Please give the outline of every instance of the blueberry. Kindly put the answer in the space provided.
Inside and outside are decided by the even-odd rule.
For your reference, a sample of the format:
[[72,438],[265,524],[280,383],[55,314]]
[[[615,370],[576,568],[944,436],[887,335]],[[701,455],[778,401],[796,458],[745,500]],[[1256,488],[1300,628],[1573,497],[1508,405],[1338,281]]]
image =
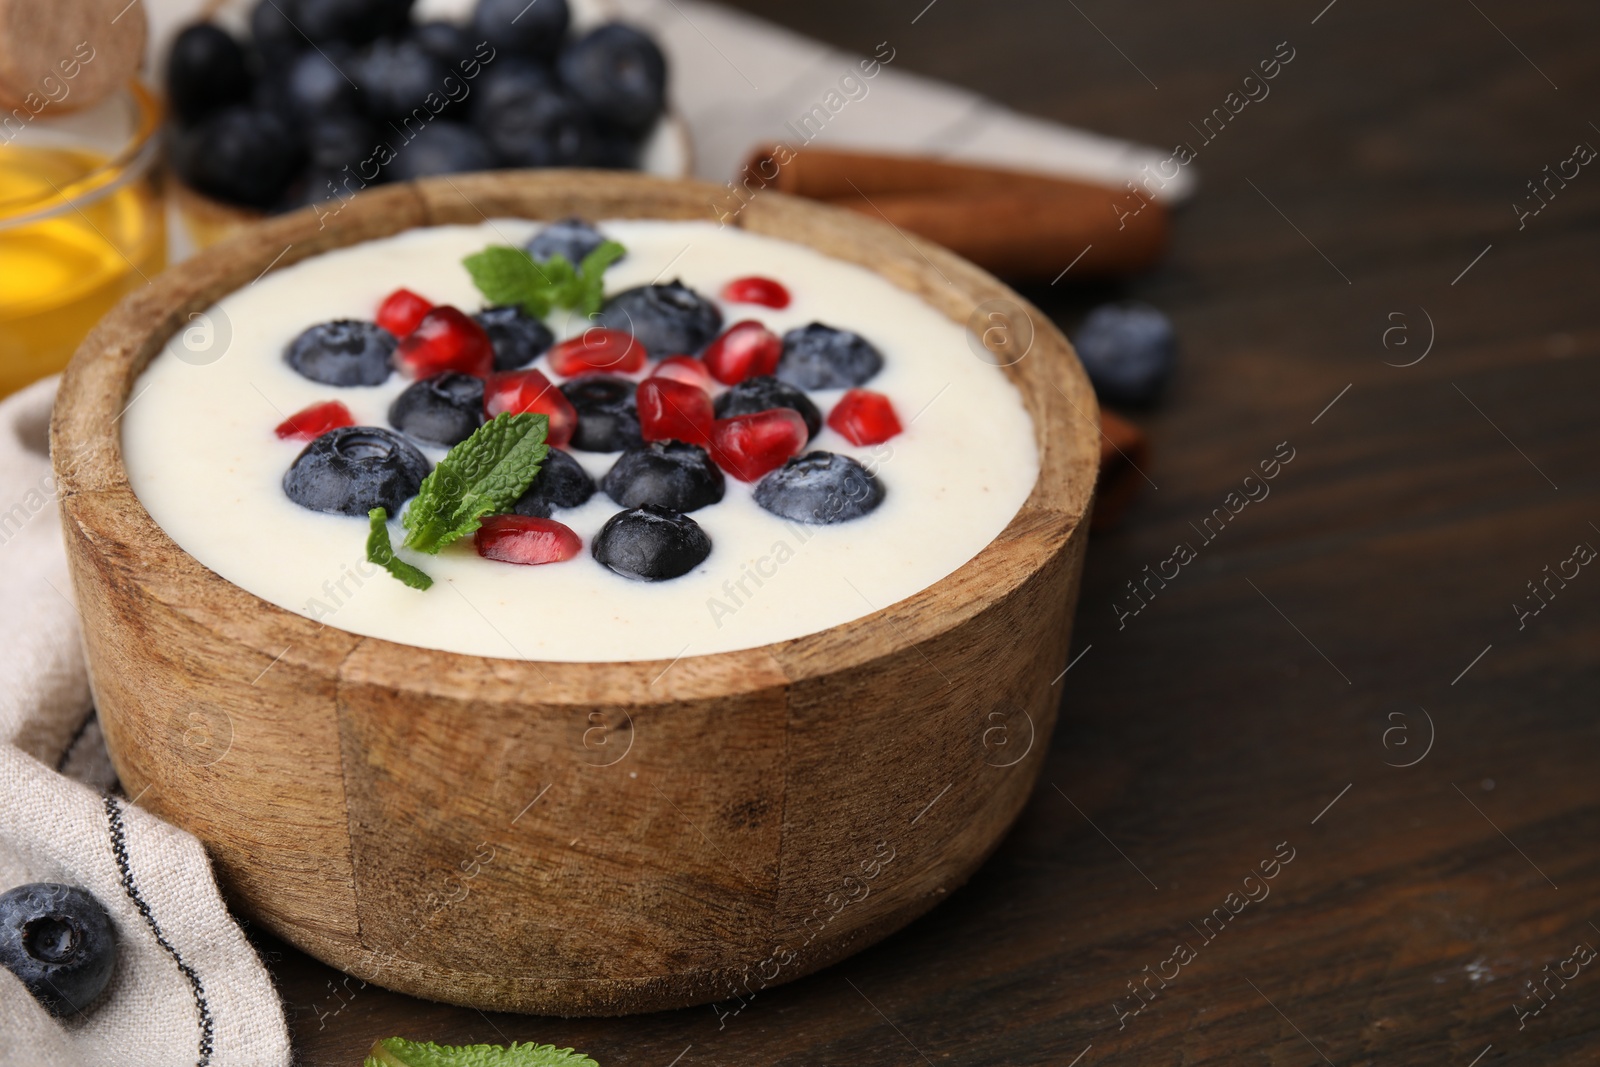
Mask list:
[[307,40],[296,27],[289,12],[296,6],[289,0],[259,0],[250,13],[251,42],[267,68],[281,67],[301,51],[309,47]]
[[494,370],[505,371],[526,367],[551,346],[554,340],[553,334],[543,322],[529,315],[519,307],[510,305],[487,308],[473,317],[488,335],[494,350]]
[[285,359],[294,370],[310,380],[332,386],[373,386],[385,383],[392,371],[391,357],[397,341],[393,335],[373,322],[362,320],[336,320],[310,327],[297,336],[286,351]]
[[203,193],[231,203],[258,208],[269,208],[281,197],[296,172],[300,158],[299,145],[284,121],[270,111],[237,104],[207,116],[195,127],[178,135],[173,147],[172,164],[191,186]]
[[764,477],[755,487],[754,500],[763,508],[784,518],[808,524],[833,524],[858,518],[872,511],[882,503],[886,492],[878,479],[853,458],[824,451],[813,451],[802,457],[794,458]]
[[596,123],[596,131],[589,157],[589,166],[604,169],[627,170],[641,169],[642,142],[639,135],[613,128],[603,123]]
[[574,265],[581,265],[583,259],[608,239],[603,234],[584,220],[573,217],[547,224],[526,244],[526,251],[537,261],[546,262],[554,255],[561,255]]
[[394,428],[418,440],[448,447],[467,439],[484,421],[484,383],[482,379],[455,372],[446,372],[411,383],[392,403],[387,418]]
[[212,111],[248,100],[252,89],[252,80],[244,50],[231,35],[213,24],[201,22],[187,27],[173,41],[167,64],[167,84],[168,98],[173,110],[183,122],[193,123]]
[[530,517],[549,518],[554,508],[573,508],[581,506],[591,498],[596,488],[594,481],[577,461],[568,452],[552,447],[529,488],[512,508],[515,513]]
[[621,512],[609,519],[592,541],[591,552],[598,562],[624,577],[642,581],[668,580],[687,574],[708,557],[712,547],[710,539],[694,520],[676,511],[653,504]]
[[281,72],[278,89],[283,109],[296,123],[304,123],[329,114],[356,111],[358,104],[358,92],[344,71],[353,69],[352,55],[347,48],[331,43],[322,49],[303,52],[290,61]]
[[567,0],[539,0],[531,4],[526,0],[479,0],[473,14],[472,25],[476,39],[487,41],[494,49],[548,61],[553,60],[567,32],[570,16]]
[[802,389],[834,389],[860,386],[877,374],[884,361],[878,349],[858,334],[814,322],[792,330],[783,337],[783,354],[777,370],[777,377]]
[[401,120],[420,110],[419,119],[426,121],[434,116],[425,103],[430,93],[443,100],[444,80],[449,72],[414,40],[385,38],[374,42],[352,62],[349,72],[360,89],[364,107],[371,117],[381,120]]
[[517,106],[534,95],[551,91],[556,88],[551,75],[545,66],[531,59],[514,55],[501,55],[484,67],[470,95],[470,106],[475,123],[485,121],[495,112],[504,107]]
[[429,21],[414,26],[411,31],[412,38],[426,51],[445,67],[453,71],[457,69],[460,63],[473,57],[474,51],[472,40],[463,28],[447,21]]
[[799,389],[772,376],[757,376],[736,384],[716,398],[714,408],[716,417],[721,419],[779,408],[789,408],[800,414],[805,422],[809,437],[816,436],[822,425],[822,415],[816,405]]
[[497,163],[496,156],[478,132],[462,124],[436,119],[423,128],[409,141],[399,146],[395,156],[386,171],[387,176],[395,180],[404,181],[436,175],[493,169]]
[[625,507],[657,505],[681,512],[689,512],[721,501],[725,491],[725,480],[722,472],[710,459],[706,450],[696,445],[674,441],[648,443],[628,450],[615,463],[602,480],[601,487],[612,500]]
[[1138,406],[1153,403],[1163,391],[1172,373],[1176,360],[1176,336],[1170,320],[1156,308],[1140,303],[1105,304],[1090,311],[1074,338],[1076,351],[1100,399],[1108,403]]
[[716,306],[688,287],[675,281],[667,284],[643,286],[623,291],[610,298],[594,320],[596,325],[632,333],[646,348],[651,359],[679,354],[696,355],[721,331],[723,318]]
[[518,167],[556,167],[581,165],[587,162],[593,150],[594,132],[591,120],[586,111],[564,94],[555,90],[525,88],[508,96],[495,106],[484,106],[474,111],[475,123],[505,164]]
[[650,129],[664,109],[667,67],[661,50],[648,35],[624,23],[605,23],[567,45],[560,55],[558,70],[564,84],[596,117],[620,129],[638,133]]
[[636,403],[636,384],[628,379],[604,375],[586,375],[561,384],[560,389],[577,412],[578,423],[570,446],[583,451],[604,452],[620,451],[643,443]]
[[32,883],[19,886],[0,895],[0,961],[54,1017],[65,1018],[85,1010],[105,988],[114,969],[118,953],[115,930],[105,909],[91,893],[79,887],[50,883]]
[[356,45],[365,44],[383,35],[401,32],[408,23],[412,0],[296,0],[285,10],[309,39],[321,44],[336,40]]
[[344,427],[327,432],[306,445],[282,479],[284,491],[292,501],[309,510],[365,517],[372,508],[383,507],[393,516],[404,502],[414,496],[430,470],[429,462],[416,447],[394,431],[376,427]]
[[373,177],[361,174],[361,163],[373,156],[379,139],[376,127],[363,116],[345,113],[334,113],[310,117],[302,131],[311,167],[336,172],[348,167],[354,180],[354,189],[360,189],[362,181],[369,183],[381,177],[374,167],[366,167]]

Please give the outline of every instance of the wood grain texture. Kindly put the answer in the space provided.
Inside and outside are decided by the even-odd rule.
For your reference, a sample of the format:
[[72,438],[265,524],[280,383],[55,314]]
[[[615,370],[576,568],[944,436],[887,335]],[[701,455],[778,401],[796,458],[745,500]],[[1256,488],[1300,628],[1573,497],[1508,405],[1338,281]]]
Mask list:
[[157,528],[127,486],[117,426],[140,371],[192,314],[264,272],[326,250],[419,225],[509,216],[712,219],[714,187],[610,174],[488,174],[395,187],[357,197],[329,220],[297,214],[248,233],[164,275],[109,316],[86,341],[65,377],[52,430],[68,546],[85,622],[97,704],[116,767],[130,796],[204,840],[232,899],[264,927],[363,981],[465,1006],[574,1015],[611,1014],[749,997],[866,947],[932,907],[989,855],[1028,798],[1055,715],[1053,679],[1063,666],[1098,460],[1097,408],[1066,340],[1021,298],[955,256],[843,211],[768,194],[746,208],[739,225],[795,240],[877,271],[964,324],[981,308],[1030,333],[1031,348],[1007,368],[1036,424],[1042,475],[1023,509],[992,544],[946,580],[848,625],[759,649],[666,662],[543,663],[460,656],[353,636],[267,605],[199,566]]
[[[1133,415],[1152,437],[1152,480],[1116,532],[1091,541],[1054,742],[1030,802],[993,857],[958,893],[899,934],[822,972],[756,997],[734,1017],[701,1008],[602,1021],[487,1015],[360,987],[269,937],[260,939],[294,1017],[296,1047],[306,1067],[348,1067],[378,1036],[574,1045],[608,1067],[1326,1067],[1570,1067],[1600,1062],[1600,977],[1590,965],[1521,1029],[1513,1005],[1537,1005],[1524,983],[1597,936],[1600,728],[1600,581],[1590,566],[1521,631],[1509,604],[1599,525],[1600,175],[1587,168],[1521,231],[1510,207],[1529,181],[1595,135],[1600,11],[1593,4],[1423,0],[1413,4],[1012,0],[1003,6],[927,0],[731,1],[848,50],[889,39],[901,68],[957,82],[1038,115],[1163,146],[1184,137],[1282,40],[1299,55],[1198,159],[1199,195],[1176,212],[1169,262],[1128,287],[1024,289],[1065,328],[1103,299],[1142,298],[1173,316],[1183,346],[1178,374],[1162,408]],[[1264,502],[1251,505],[1124,629],[1113,610],[1144,566],[1163,560],[1279,440],[1299,450]],[[1263,902],[1248,907],[1124,1028],[1111,1007],[1206,916],[1282,840],[1298,851]],[[1424,307],[1439,329],[1433,353],[1410,368],[1429,334]],[[1409,769],[1429,737],[1425,707],[1438,731],[1431,754]]]

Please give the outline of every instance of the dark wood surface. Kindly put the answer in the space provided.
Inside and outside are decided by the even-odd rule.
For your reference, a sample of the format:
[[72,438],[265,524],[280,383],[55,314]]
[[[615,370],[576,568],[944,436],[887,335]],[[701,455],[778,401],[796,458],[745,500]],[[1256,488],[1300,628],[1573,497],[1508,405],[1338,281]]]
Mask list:
[[[722,1027],[711,1007],[607,1021],[488,1016],[359,987],[269,939],[261,942],[289,1006],[301,1063],[354,1066],[373,1039],[390,1034],[452,1042],[538,1040],[585,1049],[606,1067],[720,1064],[1370,1064],[1574,1064],[1600,1061],[1600,967],[1570,961],[1579,943],[1600,947],[1600,724],[1600,567],[1585,566],[1520,626],[1514,608],[1583,541],[1600,548],[1596,461],[1600,445],[1600,173],[1590,164],[1520,229],[1512,206],[1582,141],[1600,147],[1600,8],[1487,0],[1178,3],[940,0],[911,25],[923,2],[744,3],[746,7],[847,48],[893,39],[905,67],[962,83],[1035,113],[1162,145],[1182,138],[1284,40],[1296,57],[1197,157],[1203,191],[1178,217],[1172,258],[1159,272],[1120,289],[1030,291],[1068,327],[1098,299],[1133,294],[1170,312],[1183,338],[1183,366],[1165,405],[1140,417],[1154,438],[1153,484],[1119,531],[1092,541],[1060,725],[1042,781],[1014,831],[975,879],[902,934],[816,976],[761,994]],[[1208,543],[1195,529],[1285,440],[1296,457]],[[1197,556],[1119,627],[1127,586],[1184,541]],[[1214,909],[1239,906],[1249,872],[1292,848],[1293,860],[1208,942],[1197,928]],[[1165,968],[1181,943],[1194,956],[1139,1002],[1128,985]]]

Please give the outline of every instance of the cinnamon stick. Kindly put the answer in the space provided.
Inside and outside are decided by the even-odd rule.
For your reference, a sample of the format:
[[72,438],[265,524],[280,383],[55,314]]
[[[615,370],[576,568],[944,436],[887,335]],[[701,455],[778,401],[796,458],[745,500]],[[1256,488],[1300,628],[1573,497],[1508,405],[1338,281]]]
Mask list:
[[1140,428],[1113,413],[1102,410],[1100,467],[1091,522],[1091,531],[1101,532],[1114,528],[1143,486],[1145,477],[1141,472],[1149,463],[1148,439]]
[[775,145],[754,153],[738,180],[753,191],[765,188],[826,201],[877,218],[940,244],[995,273],[1014,279],[1055,280],[1070,264],[1073,278],[1120,277],[1153,266],[1164,253],[1169,228],[1167,210],[1143,188],[1134,191],[1033,173],[919,157],[807,147],[797,152]]

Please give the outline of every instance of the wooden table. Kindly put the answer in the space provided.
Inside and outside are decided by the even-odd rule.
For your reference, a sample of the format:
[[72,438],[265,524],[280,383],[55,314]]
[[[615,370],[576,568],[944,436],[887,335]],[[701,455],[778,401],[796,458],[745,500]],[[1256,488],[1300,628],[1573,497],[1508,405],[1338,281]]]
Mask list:
[[[394,1033],[448,1042],[538,1040],[585,1049],[606,1067],[731,1064],[1238,1064],[1533,1065],[1600,1061],[1600,972],[1575,945],[1600,945],[1600,656],[1600,569],[1575,562],[1575,545],[1600,545],[1596,458],[1600,451],[1600,172],[1550,183],[1542,210],[1527,186],[1600,137],[1600,9],[1591,4],[1429,0],[1413,5],[1235,0],[1211,4],[940,0],[910,24],[924,0],[827,0],[787,6],[746,0],[748,8],[850,49],[892,40],[905,67],[948,78],[1040,114],[1159,144],[1195,144],[1203,192],[1180,216],[1170,263],[1125,290],[1170,312],[1183,338],[1183,367],[1166,405],[1143,417],[1156,447],[1149,488],[1120,531],[1092,543],[1060,730],[1035,798],[989,865],[922,921],[841,965],[759,996],[722,1028],[711,1008],[607,1021],[488,1016],[365,988],[267,939],[303,1064],[356,1065],[373,1039]],[[1225,100],[1284,41],[1295,57],[1206,144],[1193,128]],[[1088,305],[1125,291],[1062,285],[1029,293],[1069,328]],[[1196,557],[1140,603],[1128,590],[1187,542]],[[1293,449],[1261,500],[1237,505],[1258,463]]]

